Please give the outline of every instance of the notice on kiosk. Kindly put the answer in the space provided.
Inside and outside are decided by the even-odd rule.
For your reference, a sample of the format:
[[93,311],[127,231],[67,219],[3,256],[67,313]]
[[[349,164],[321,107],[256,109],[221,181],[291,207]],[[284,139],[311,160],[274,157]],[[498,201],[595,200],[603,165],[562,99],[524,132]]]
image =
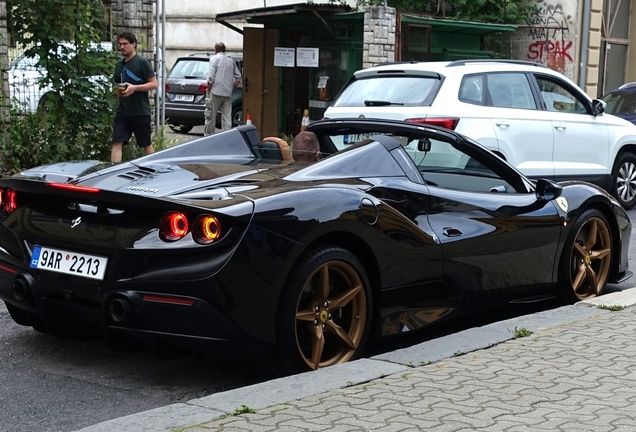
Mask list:
[[312,48],[298,47],[297,50],[297,57],[296,62],[299,67],[319,67],[319,48]]
[[274,66],[283,67],[295,67],[295,48],[275,47],[274,60]]

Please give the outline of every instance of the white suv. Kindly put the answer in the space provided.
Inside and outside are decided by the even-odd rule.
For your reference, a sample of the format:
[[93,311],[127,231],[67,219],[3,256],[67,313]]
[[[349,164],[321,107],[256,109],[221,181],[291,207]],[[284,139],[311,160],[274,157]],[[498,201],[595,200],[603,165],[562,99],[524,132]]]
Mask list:
[[626,120],[604,113],[605,102],[597,99],[592,100],[568,78],[539,64],[512,60],[462,60],[453,62],[399,63],[385,64],[358,71],[348,82],[325,113],[326,118],[360,117],[392,119],[443,126],[468,136],[499,155],[531,178],[547,178],[559,181],[570,179],[584,180],[599,185],[614,195],[627,210],[636,205],[636,126]]

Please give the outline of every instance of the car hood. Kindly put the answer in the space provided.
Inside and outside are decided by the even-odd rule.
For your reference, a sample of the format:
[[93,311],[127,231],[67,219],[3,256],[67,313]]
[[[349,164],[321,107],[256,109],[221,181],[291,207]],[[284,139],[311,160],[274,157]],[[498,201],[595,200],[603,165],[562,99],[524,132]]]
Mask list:
[[264,162],[256,164],[253,159],[250,164],[244,165],[225,163],[185,163],[136,165],[132,163],[121,164],[81,178],[76,183],[80,185],[94,187],[104,190],[117,191],[146,196],[165,197],[200,198],[215,198],[219,199],[232,192],[251,189],[261,183],[277,180],[304,167],[299,164],[280,165]]

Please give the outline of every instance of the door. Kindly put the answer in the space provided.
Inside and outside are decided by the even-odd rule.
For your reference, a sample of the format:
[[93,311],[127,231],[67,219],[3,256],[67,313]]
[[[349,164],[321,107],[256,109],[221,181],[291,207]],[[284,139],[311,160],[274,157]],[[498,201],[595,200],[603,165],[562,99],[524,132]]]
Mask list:
[[511,170],[494,155],[467,146],[462,149],[443,141],[431,140],[430,148],[423,157],[414,160],[428,185],[431,205],[428,209],[428,222],[441,243],[445,279],[448,281],[446,293],[450,301],[484,300],[504,295],[511,291],[518,295],[524,288],[529,292],[552,284],[556,254],[561,231],[561,219],[553,202],[538,200],[527,184],[515,171]]
[[278,116],[279,110],[279,70],[274,65],[274,48],[279,45],[279,33],[277,29],[268,29],[245,27],[243,37],[244,44],[243,69],[243,121],[246,122],[249,114],[253,123],[259,131],[261,137],[279,136],[278,126],[279,122]]
[[493,73],[487,75],[487,107],[483,108],[486,117],[490,117],[497,138],[499,150],[512,165],[528,176],[552,178],[554,171],[552,159],[554,142],[551,120],[549,113],[539,110],[526,73]]
[[552,118],[552,125],[554,133],[554,152],[553,159],[555,180],[577,179],[598,182],[599,178],[611,172],[609,157],[609,132],[602,116],[597,117],[592,114],[592,107],[588,100],[574,88],[556,78],[536,74],[536,79],[541,96],[545,102],[546,109]]

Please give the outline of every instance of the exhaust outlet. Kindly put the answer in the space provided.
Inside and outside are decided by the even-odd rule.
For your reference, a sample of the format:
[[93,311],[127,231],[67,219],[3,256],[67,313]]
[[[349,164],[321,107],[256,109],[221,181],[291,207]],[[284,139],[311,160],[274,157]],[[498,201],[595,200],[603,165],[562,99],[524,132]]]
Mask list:
[[28,284],[25,280],[21,279],[16,279],[12,284],[12,293],[15,299],[19,301],[22,301],[26,299],[28,292]]
[[135,309],[131,301],[125,298],[117,298],[110,302],[108,310],[110,319],[115,323],[124,325],[129,323],[133,321],[135,317]]

